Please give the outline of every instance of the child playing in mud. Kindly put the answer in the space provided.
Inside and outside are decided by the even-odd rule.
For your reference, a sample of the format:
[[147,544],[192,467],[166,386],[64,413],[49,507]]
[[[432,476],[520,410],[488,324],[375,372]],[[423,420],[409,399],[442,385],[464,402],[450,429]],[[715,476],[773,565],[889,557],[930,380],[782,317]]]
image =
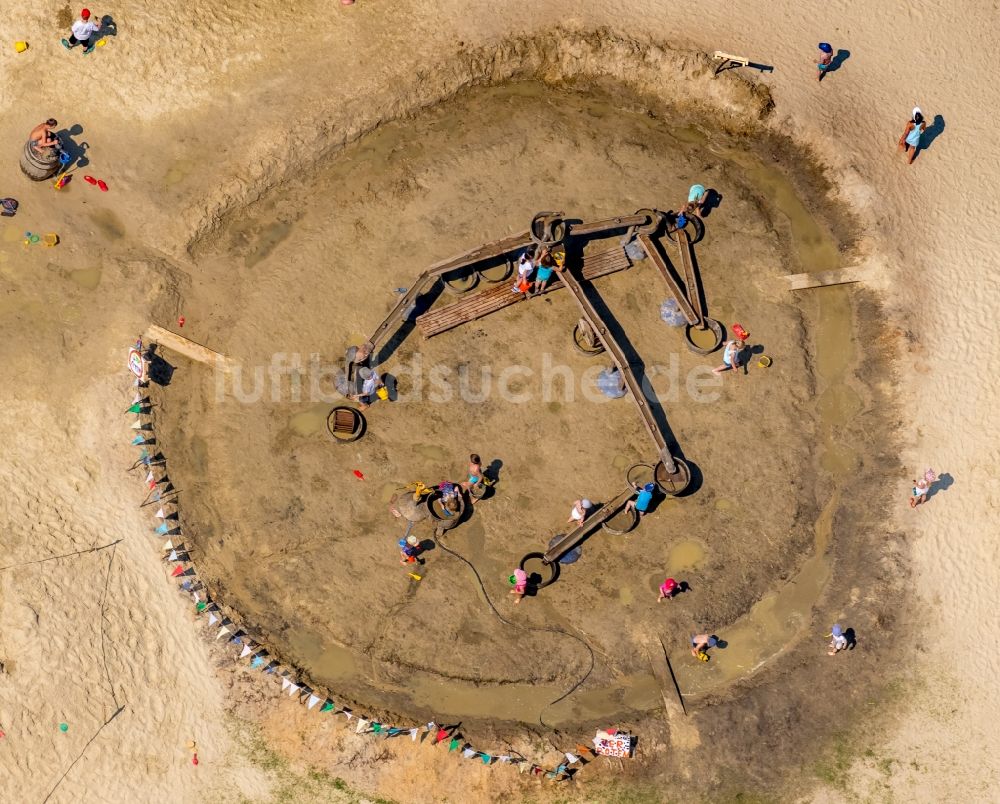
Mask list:
[[520,257],[517,266],[517,273],[514,284],[512,288],[512,292],[517,293],[528,293],[533,289],[534,283],[529,280],[534,267],[531,259],[525,251]]
[[849,643],[839,624],[834,624],[831,629],[831,633],[827,636],[831,638],[829,645],[828,655],[832,656],[848,647]]
[[[696,213],[700,213],[708,197],[708,193],[705,187],[701,184],[695,184],[690,187],[687,202],[680,208],[679,215],[684,216],[688,216]],[[678,228],[682,228],[683,224],[678,223]]]
[[657,600],[658,603],[665,599],[671,600],[680,588],[674,578],[666,578],[659,588],[659,596]]
[[626,502],[625,511],[635,510],[641,519],[647,512],[649,506],[653,498],[653,494],[656,487],[654,482],[650,482],[642,486],[632,482],[633,489],[638,493],[636,499],[631,499]]
[[713,369],[714,373],[718,374],[731,369],[738,375],[741,364],[741,353],[745,346],[745,342],[741,340],[731,340],[726,342],[723,353],[723,365]]
[[566,522],[573,523],[582,524],[585,519],[593,507],[593,503],[589,499],[584,498],[574,501],[570,515]]
[[513,586],[509,593],[517,596],[513,604],[519,604],[526,594],[527,578],[526,572],[518,567],[508,579]]
[[704,661],[708,660],[707,650],[716,647],[718,641],[715,636],[707,634],[700,634],[691,636],[691,652],[694,657]]

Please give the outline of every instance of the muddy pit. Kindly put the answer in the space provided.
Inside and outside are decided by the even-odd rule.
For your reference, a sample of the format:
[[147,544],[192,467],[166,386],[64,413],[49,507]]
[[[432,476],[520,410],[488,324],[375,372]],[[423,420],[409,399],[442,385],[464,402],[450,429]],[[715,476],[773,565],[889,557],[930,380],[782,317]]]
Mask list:
[[[201,574],[224,602],[242,614],[246,629],[332,694],[412,717],[437,716],[501,727],[546,725],[563,729],[632,722],[664,706],[647,647],[663,640],[689,705],[728,699],[733,681],[753,679],[796,644],[827,593],[839,528],[850,528],[841,501],[846,488],[863,500],[865,455],[851,424],[872,399],[857,380],[856,325],[850,287],[793,296],[777,278],[784,274],[836,267],[842,258],[830,232],[846,224],[798,200],[811,180],[803,164],[794,185],[772,162],[797,163],[765,143],[734,142],[697,121],[646,106],[597,86],[561,88],[525,83],[470,91],[403,121],[388,123],[229,222],[197,255],[199,280],[183,304],[192,337],[241,361],[241,374],[224,380],[200,367],[179,364],[162,396],[162,445],[182,497],[185,531]],[[313,353],[326,367],[370,333],[421,269],[447,256],[523,229],[536,211],[555,208],[586,221],[650,207],[675,209],[695,181],[717,191],[722,202],[705,217],[706,235],[695,248],[710,315],[728,326],[739,321],[774,365],[712,379],[720,354],[702,358],[685,348],[682,332],[659,319],[666,286],[647,261],[593,285],[644,361],[681,452],[697,469],[693,494],[663,501],[630,535],[594,534],[556,584],[514,607],[506,579],[520,557],[563,531],[573,499],[608,500],[621,490],[627,466],[655,459],[655,450],[629,400],[606,400],[593,391],[594,376],[610,360],[584,357],[571,348],[577,308],[565,290],[532,300],[428,340],[411,330],[380,368],[398,377],[407,401],[378,403],[368,411],[369,432],[356,444],[335,444],[324,427],[333,400],[318,398]],[[440,549],[428,551],[419,582],[409,577],[396,547],[405,525],[387,512],[390,496],[409,481],[461,480],[471,450],[499,469],[495,494],[443,540],[478,571]],[[688,634],[708,630],[728,644],[705,666],[685,651]],[[656,604],[657,586],[667,574],[691,585],[677,600]],[[301,361],[301,382],[269,371],[277,354],[281,367]],[[837,560],[861,564],[866,552],[856,549]],[[808,677],[796,689],[808,698]]]

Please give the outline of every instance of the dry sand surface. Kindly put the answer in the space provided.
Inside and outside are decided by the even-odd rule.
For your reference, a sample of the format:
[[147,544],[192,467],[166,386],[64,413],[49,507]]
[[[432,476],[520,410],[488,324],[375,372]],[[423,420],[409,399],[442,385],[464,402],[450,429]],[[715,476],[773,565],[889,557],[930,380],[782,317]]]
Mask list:
[[[997,98],[988,70],[1000,13],[984,4],[824,5],[808,11],[788,2],[669,7],[648,2],[428,3],[362,1],[348,10],[330,2],[128,3],[108,10],[118,22],[118,36],[86,58],[57,44],[77,9],[45,1],[0,16],[0,196],[15,196],[23,205],[15,221],[0,218],[0,680],[0,792],[10,801],[352,800],[366,793],[402,801],[521,799],[555,794],[589,800],[684,799],[683,788],[652,785],[703,782],[715,798],[755,792],[771,798],[832,801],[993,800],[1000,785],[1000,685],[993,600],[1000,578],[996,540],[998,432],[991,332],[972,337],[1000,302],[998,248],[1000,155],[986,125]],[[803,326],[853,310],[853,336],[840,338],[842,383],[855,394],[859,413],[839,431],[820,431],[818,453],[843,457],[835,506],[830,509],[832,574],[808,641],[795,638],[756,675],[718,694],[684,723],[642,721],[648,737],[633,764],[583,769],[575,790],[544,788],[505,768],[470,767],[429,747],[374,743],[315,718],[233,663],[175,590],[150,538],[124,416],[131,392],[122,369],[124,350],[151,321],[168,325],[185,313],[194,337],[247,358],[269,347],[267,324],[291,344],[312,342],[309,328],[267,317],[267,296],[319,295],[304,260],[298,282],[290,270],[319,240],[298,244],[260,221],[331,225],[339,242],[358,250],[314,194],[343,147],[380,124],[439,103],[470,84],[501,84],[514,78],[575,85],[622,83],[633,105],[673,109],[728,131],[713,142],[763,128],[808,150],[829,183],[816,182],[791,150],[770,151],[794,183],[756,183],[762,197],[792,185],[831,236],[870,267],[865,284],[801,302]],[[81,127],[91,162],[62,194],[23,178],[16,163],[27,130],[49,115]],[[206,395],[180,371],[176,387],[157,391],[158,419],[186,422],[175,439],[181,473]],[[344,294],[330,350],[373,323],[393,285],[385,272],[370,301]],[[473,242],[504,234],[536,206],[534,188],[514,205],[490,195]],[[894,149],[912,105],[921,105],[935,134],[912,167]],[[829,624],[820,618],[849,618],[858,628],[859,650],[827,661],[817,634]],[[703,54],[719,48],[775,67],[712,80]],[[808,236],[778,197],[755,201],[776,237]],[[930,465],[946,478],[925,507],[906,508],[909,480]],[[483,723],[479,735],[554,757],[546,732],[494,733]],[[818,86],[811,59],[821,38],[850,55]],[[417,173],[368,210],[429,191]],[[604,192],[587,211],[618,212],[597,169],[578,180]],[[662,174],[674,184],[649,202],[669,207],[684,188],[685,169]],[[24,230],[61,233],[56,250],[20,245]],[[804,421],[822,411],[824,390],[805,387]],[[789,536],[795,551],[781,571],[806,571],[808,550]],[[756,285],[752,297],[784,316],[772,286]],[[758,564],[741,607],[768,592]],[[730,216],[732,229],[748,211],[725,203],[707,222]],[[372,152],[357,163],[389,176],[384,153]],[[633,422],[599,436],[641,442]],[[824,505],[821,476],[803,496],[805,506]],[[422,242],[410,244],[414,261],[444,254]],[[813,268],[776,255],[774,273]],[[107,179],[106,196],[82,182],[82,172]],[[858,446],[856,464],[835,450],[840,439]],[[823,344],[805,342],[806,361],[820,361]],[[278,444],[274,422],[249,422]],[[796,253],[821,255],[822,244],[798,242]],[[448,228],[415,204],[438,237]],[[469,220],[485,190],[471,184]],[[200,765],[192,766],[187,741],[197,740]],[[396,230],[414,235],[421,221],[414,217]],[[15,55],[13,40],[28,40],[29,51]],[[737,313],[726,282],[716,288]]]

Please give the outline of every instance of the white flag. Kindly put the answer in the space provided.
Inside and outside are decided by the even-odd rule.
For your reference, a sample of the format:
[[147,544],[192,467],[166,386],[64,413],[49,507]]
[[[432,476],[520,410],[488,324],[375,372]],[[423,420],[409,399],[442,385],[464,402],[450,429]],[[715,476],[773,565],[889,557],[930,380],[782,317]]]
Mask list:
[[512,758],[508,755],[502,755],[498,757],[499,762],[504,763],[509,763],[511,759]]
[[434,728],[436,724],[432,721],[428,722],[426,728],[428,732],[432,731]]
[[[158,509],[155,515],[156,517],[161,519],[165,519],[166,515],[162,507]],[[147,477],[147,484],[152,478],[152,474],[151,471]]]
[[310,694],[307,703],[307,709],[311,710],[316,704],[320,702],[321,699],[313,694]]
[[300,685],[294,683],[290,683],[288,693],[290,697],[296,692],[301,689]]
[[150,483],[154,480],[154,476],[151,470],[147,473],[147,475],[145,481],[147,484]]
[[219,619],[214,613],[210,612],[209,615],[209,619],[208,621],[210,626],[215,624],[218,620]]
[[244,658],[251,653],[251,648],[248,644],[244,644],[244,645],[239,658]]
[[415,742],[417,738],[418,732],[418,728],[411,728],[410,731],[411,740]]
[[136,393],[132,401],[132,405],[139,404],[142,400],[141,394],[137,393]]
[[356,733],[359,734],[363,731],[368,722],[366,719],[358,717],[358,723],[356,729]]
[[177,561],[178,559],[178,555],[176,550],[172,549],[168,557],[169,562],[170,561]]
[[229,628],[225,626],[222,626],[217,634],[215,639],[217,640],[221,637],[227,634],[231,633]]
[[342,712],[345,714],[349,722],[351,721],[353,716],[351,712],[346,710]]
[[284,676],[283,678],[282,676],[282,691],[286,690],[290,684],[291,683],[287,677],[288,676]]
[[167,551],[173,549],[174,545],[173,546],[172,540],[169,540],[164,543],[162,550]]
[[131,426],[130,424],[130,429],[136,429],[136,430],[140,429],[142,424],[141,420],[137,419]]
[[580,760],[573,754],[567,752],[565,755],[566,759],[569,764],[572,764]]
[[463,756],[467,759],[472,757],[477,753],[471,748],[466,748],[463,752]]

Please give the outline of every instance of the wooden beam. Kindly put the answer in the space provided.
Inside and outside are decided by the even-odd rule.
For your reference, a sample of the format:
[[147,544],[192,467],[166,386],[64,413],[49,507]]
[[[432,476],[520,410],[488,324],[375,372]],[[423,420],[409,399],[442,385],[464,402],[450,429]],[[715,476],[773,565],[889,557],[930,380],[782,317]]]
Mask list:
[[731,62],[744,66],[748,66],[750,62],[748,58],[726,53],[721,51],[715,51],[713,55],[713,59]]
[[863,281],[869,273],[866,265],[860,265],[814,273],[802,273],[780,277],[787,285],[786,289],[791,291]]
[[143,337],[144,342],[154,342],[162,347],[176,352],[198,362],[213,366],[217,366],[226,371],[232,370],[233,360],[222,354],[156,325],[150,325]]

